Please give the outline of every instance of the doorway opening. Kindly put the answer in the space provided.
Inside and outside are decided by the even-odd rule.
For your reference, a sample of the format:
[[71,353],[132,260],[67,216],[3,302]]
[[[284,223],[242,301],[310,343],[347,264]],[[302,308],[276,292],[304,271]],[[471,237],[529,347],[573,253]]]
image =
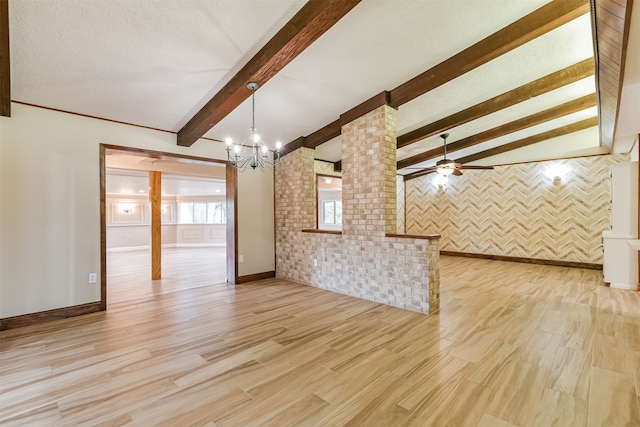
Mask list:
[[[109,298],[109,308],[146,298],[217,283],[236,283],[236,264],[235,200],[237,196],[235,169],[228,170],[224,161],[101,144],[101,309],[107,309],[107,289],[115,298]],[[149,177],[161,175],[161,181]],[[154,191],[158,198],[154,202]]]

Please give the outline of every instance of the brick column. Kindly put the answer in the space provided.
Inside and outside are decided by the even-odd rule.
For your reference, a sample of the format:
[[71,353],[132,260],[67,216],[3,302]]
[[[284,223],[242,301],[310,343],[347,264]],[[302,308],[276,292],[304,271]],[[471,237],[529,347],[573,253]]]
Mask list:
[[274,182],[275,190],[276,248],[276,265],[277,273],[280,277],[293,278],[295,271],[299,269],[301,253],[293,249],[292,243],[301,240],[301,229],[315,228],[315,203],[316,197],[314,163],[314,150],[307,148],[300,148],[282,158],[276,169]]
[[375,109],[342,127],[343,210],[343,234],[348,235],[382,236],[386,233],[396,233],[396,110],[386,105]]

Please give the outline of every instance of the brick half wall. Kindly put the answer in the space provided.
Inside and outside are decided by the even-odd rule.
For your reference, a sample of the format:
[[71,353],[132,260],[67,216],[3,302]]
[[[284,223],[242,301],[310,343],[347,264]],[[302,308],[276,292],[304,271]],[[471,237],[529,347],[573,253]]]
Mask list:
[[[301,148],[283,157],[275,172],[276,216],[276,276],[283,278],[377,302],[424,313],[433,312],[439,308],[439,238],[389,237],[385,234],[396,232],[395,121],[395,110],[383,105],[343,127],[343,201],[345,221],[343,234],[321,234],[301,231],[315,228],[315,175],[312,149]],[[349,174],[349,167],[358,172]]]

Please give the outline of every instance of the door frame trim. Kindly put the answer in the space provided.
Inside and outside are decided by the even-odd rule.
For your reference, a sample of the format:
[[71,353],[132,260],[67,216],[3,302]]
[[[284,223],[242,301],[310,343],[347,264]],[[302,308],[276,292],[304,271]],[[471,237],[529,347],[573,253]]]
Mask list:
[[[100,288],[100,310],[105,311],[107,307],[107,273],[106,220],[106,151],[116,151],[162,157],[168,157],[209,163],[224,164],[226,168],[226,177],[230,177],[228,161],[216,159],[173,153],[130,147],[100,143],[100,275],[101,279]],[[227,275],[232,272],[233,282],[227,277],[227,281],[232,284],[238,283],[237,255],[237,242],[238,236],[236,223],[237,219],[237,179],[226,183],[227,215],[227,246],[229,246],[229,239],[233,235],[233,250],[227,250]],[[229,272],[229,265],[237,266],[234,271]],[[232,212],[228,211],[231,206]]]

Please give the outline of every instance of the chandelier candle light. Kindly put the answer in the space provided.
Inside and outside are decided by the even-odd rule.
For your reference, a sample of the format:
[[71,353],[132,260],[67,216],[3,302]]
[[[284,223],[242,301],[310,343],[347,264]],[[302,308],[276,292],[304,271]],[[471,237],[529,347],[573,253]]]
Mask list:
[[225,142],[227,146],[228,162],[241,171],[244,171],[247,167],[265,169],[275,167],[279,162],[280,156],[281,142],[276,142],[276,148],[273,155],[273,160],[269,158],[269,148],[263,143],[261,143],[260,136],[257,134],[255,124],[255,91],[261,86],[256,82],[249,82],[246,87],[252,91],[251,97],[252,101],[252,124],[250,129],[251,133],[250,138],[248,138],[240,144],[234,144],[231,138],[226,138]]

